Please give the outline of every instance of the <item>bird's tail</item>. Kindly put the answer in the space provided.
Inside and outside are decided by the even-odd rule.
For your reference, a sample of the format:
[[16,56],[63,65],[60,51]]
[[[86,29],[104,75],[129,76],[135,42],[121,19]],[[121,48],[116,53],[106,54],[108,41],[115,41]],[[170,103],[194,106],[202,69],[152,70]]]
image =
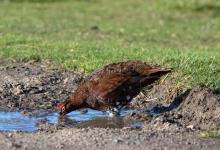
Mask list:
[[174,69],[172,68],[153,68],[147,71],[149,72],[147,74],[150,76],[158,76],[159,77],[164,75],[170,72],[174,71]]
[[151,84],[157,80],[162,76],[168,73],[173,71],[173,68],[153,68],[148,70],[147,69],[147,73],[142,75],[142,77],[141,82],[140,80],[141,85],[145,86]]

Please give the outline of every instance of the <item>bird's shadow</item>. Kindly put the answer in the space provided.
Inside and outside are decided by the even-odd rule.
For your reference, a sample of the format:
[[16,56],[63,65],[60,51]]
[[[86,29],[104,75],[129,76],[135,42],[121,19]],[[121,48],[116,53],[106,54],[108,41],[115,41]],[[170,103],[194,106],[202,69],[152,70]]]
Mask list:
[[183,102],[188,95],[190,91],[191,90],[188,90],[182,93],[176,97],[175,97],[174,101],[167,106],[156,106],[152,108],[147,110],[146,112],[154,114],[157,114],[155,115],[159,114],[174,110],[175,109]]

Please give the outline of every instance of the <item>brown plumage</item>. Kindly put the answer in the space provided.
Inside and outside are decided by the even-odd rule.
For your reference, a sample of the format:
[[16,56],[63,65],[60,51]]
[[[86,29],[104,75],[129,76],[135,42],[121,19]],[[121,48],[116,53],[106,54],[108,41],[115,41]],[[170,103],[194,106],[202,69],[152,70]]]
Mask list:
[[79,85],[75,92],[65,101],[60,103],[57,107],[61,114],[66,114],[72,111],[82,108],[91,108],[96,110],[107,111],[107,110],[112,111],[119,109],[124,106],[128,104],[132,99],[134,97],[139,94],[142,88],[150,84],[159,79],[162,75],[166,74],[173,69],[167,68],[163,68],[158,65],[147,64],[147,63],[140,61],[134,61],[130,60],[132,61],[120,62],[107,65],[102,68],[95,71],[86,77]]

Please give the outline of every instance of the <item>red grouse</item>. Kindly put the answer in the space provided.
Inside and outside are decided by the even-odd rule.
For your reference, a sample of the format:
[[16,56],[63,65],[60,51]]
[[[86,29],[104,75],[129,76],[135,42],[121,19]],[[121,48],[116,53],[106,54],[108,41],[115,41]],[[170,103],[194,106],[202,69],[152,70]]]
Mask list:
[[89,108],[97,110],[106,111],[110,111],[114,113],[124,106],[128,104],[132,99],[134,97],[138,95],[142,88],[152,83],[160,78],[161,76],[171,72],[172,69],[168,68],[163,68],[158,65],[147,64],[147,63],[140,61],[136,61],[130,60],[130,61],[114,63],[107,65],[102,68],[95,71],[86,77],[79,85],[75,92],[65,101],[58,104],[57,109],[61,112],[59,113],[63,115],[75,110],[82,108]]

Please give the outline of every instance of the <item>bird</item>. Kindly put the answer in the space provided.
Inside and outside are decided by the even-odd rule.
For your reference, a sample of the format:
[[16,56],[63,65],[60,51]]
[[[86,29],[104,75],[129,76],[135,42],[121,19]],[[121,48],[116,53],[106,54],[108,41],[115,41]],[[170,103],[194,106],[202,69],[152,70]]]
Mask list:
[[174,68],[164,68],[159,65],[147,63],[143,61],[139,60],[129,60],[127,61],[118,62],[109,64],[101,68],[96,70],[89,75],[84,78],[79,84],[77,88],[65,101],[61,102],[57,105],[57,109],[60,115],[64,115],[76,110],[83,108],[88,108],[100,111],[107,112],[111,112],[111,114],[120,115],[120,110],[125,106],[129,104],[133,98],[139,94],[144,87],[151,84],[160,79],[160,77],[172,71]]

